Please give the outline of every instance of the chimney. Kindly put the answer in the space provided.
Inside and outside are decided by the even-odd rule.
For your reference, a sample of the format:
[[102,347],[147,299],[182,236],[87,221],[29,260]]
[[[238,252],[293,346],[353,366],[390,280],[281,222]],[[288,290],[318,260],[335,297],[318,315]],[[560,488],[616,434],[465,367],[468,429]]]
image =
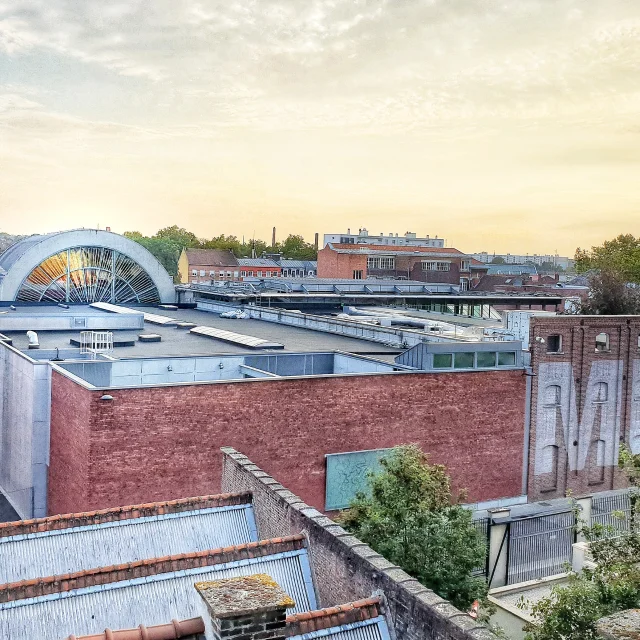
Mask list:
[[272,232],[272,247],[275,247],[276,243],[276,228],[274,225]]
[[316,251],[318,250],[319,246],[319,233],[317,232],[315,233],[314,246]]
[[210,619],[205,625],[213,640],[284,640],[286,631],[286,609],[296,605],[293,601],[278,585],[271,577],[265,574],[253,575],[195,584],[196,589],[206,604]]

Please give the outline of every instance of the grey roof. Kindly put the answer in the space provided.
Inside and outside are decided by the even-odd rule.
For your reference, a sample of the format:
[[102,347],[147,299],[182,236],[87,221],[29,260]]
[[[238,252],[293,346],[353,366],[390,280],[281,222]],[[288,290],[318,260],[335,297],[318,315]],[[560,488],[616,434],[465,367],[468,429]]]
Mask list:
[[343,625],[301,635],[291,636],[289,640],[309,640],[316,637],[329,638],[333,640],[390,640],[389,630],[386,621],[382,615],[378,617],[363,621]]
[[72,634],[83,635],[101,633],[107,628],[135,628],[141,624],[148,626],[163,624],[172,619],[185,620],[202,615],[201,600],[193,585],[197,582],[263,573],[272,577],[297,605],[290,611],[298,613],[316,609],[317,605],[313,587],[307,551],[303,549],[207,567],[202,567],[61,592],[52,595],[0,603],[0,638],[15,640],[59,640]]
[[39,235],[32,235],[11,245],[0,257],[0,265],[5,271],[9,271],[11,267],[20,256],[30,248],[36,244],[48,238],[63,232],[54,232],[54,233]]
[[124,520],[94,525],[55,530],[4,538],[0,538],[0,584],[53,575],[58,575],[162,556],[201,551],[250,542],[258,540],[252,505],[247,504],[211,508]]
[[215,249],[201,249],[187,248],[185,250],[188,262],[190,268],[199,266],[212,267],[234,267],[238,265],[238,261],[234,254],[229,250]]
[[298,260],[282,259],[278,262],[283,269],[295,269],[316,270],[317,268],[317,261],[303,260]]
[[278,268],[280,265],[273,260],[264,258],[239,258],[238,262],[240,266],[265,267],[273,267]]

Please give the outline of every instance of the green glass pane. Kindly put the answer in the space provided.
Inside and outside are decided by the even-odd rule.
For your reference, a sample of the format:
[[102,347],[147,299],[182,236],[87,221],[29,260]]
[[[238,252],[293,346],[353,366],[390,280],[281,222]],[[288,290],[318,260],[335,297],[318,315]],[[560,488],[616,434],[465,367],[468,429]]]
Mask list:
[[372,450],[326,455],[326,482],[325,511],[348,508],[358,492],[366,492],[368,487],[367,482],[367,471],[377,472],[380,468],[380,460],[389,453],[390,449]]
[[455,361],[454,368],[461,369],[467,369],[474,368],[474,352],[462,352],[455,354]]
[[452,354],[445,354],[439,353],[441,354],[433,354],[433,368],[438,369],[444,369],[452,367]]
[[496,352],[485,352],[479,351],[477,354],[477,368],[488,368],[496,366]]
[[515,352],[498,352],[498,362],[499,366],[514,366],[516,362],[516,356]]

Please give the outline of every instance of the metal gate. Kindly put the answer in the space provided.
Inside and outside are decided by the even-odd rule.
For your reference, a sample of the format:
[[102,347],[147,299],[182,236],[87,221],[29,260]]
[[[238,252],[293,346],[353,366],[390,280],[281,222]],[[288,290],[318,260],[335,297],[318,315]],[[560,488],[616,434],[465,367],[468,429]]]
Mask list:
[[509,525],[509,535],[507,584],[513,584],[541,578],[565,572],[567,565],[571,563],[572,547],[576,537],[574,515],[572,511],[512,521]]
[[472,523],[478,533],[486,543],[485,561],[482,566],[476,567],[472,572],[473,576],[488,576],[489,552],[489,539],[490,519],[487,517],[474,520]]

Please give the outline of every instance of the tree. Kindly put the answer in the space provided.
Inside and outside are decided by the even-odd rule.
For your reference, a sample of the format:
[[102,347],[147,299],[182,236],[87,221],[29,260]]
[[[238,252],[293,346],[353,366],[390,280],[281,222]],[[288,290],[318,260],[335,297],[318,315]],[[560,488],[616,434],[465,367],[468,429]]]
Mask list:
[[504,264],[506,263],[505,259],[501,256],[496,256],[492,259],[491,264]]
[[594,246],[589,250],[577,249],[575,255],[575,268],[578,273],[583,273],[592,270],[608,270],[619,274],[620,278],[628,282],[640,283],[640,237],[636,238],[632,234],[620,235],[613,240],[605,241],[601,246]]
[[548,261],[544,261],[540,266],[540,270],[544,272],[548,272],[559,273],[563,272],[564,270],[561,266]]
[[[550,596],[542,599],[531,608],[533,622],[525,626],[527,640],[595,640],[599,637],[595,626],[598,619],[620,611],[640,607],[640,530],[634,525],[640,516],[636,494],[640,483],[640,454],[633,455],[623,444],[618,462],[632,485],[633,510],[628,532],[614,537],[611,529],[601,525],[587,526],[583,522],[579,528],[589,543],[591,555],[596,565],[595,569],[584,568],[581,574],[570,574],[568,586],[555,586]],[[525,607],[527,603],[523,602],[518,606]]]
[[177,276],[178,268],[179,251],[174,243],[169,240],[163,239],[156,237],[148,237],[144,236],[139,232],[136,231],[132,232],[126,232],[122,235],[137,242],[146,248],[163,266],[171,276]]
[[317,260],[317,252],[313,244],[305,242],[303,236],[290,234],[279,247],[280,251],[284,258],[300,260]]
[[348,510],[340,518],[344,527],[390,561],[396,564],[425,585],[463,610],[468,610],[474,600],[481,600],[488,593],[484,579],[471,576],[473,569],[484,564],[486,551],[485,542],[472,524],[472,512],[453,502],[449,479],[443,466],[429,464],[427,457],[416,445],[395,447],[390,455],[383,459],[381,472],[368,475],[369,494],[358,494]]
[[589,298],[582,306],[581,313],[589,315],[632,315],[640,313],[640,288],[630,286],[619,273],[608,268],[604,268],[598,272],[591,274],[589,278]]

